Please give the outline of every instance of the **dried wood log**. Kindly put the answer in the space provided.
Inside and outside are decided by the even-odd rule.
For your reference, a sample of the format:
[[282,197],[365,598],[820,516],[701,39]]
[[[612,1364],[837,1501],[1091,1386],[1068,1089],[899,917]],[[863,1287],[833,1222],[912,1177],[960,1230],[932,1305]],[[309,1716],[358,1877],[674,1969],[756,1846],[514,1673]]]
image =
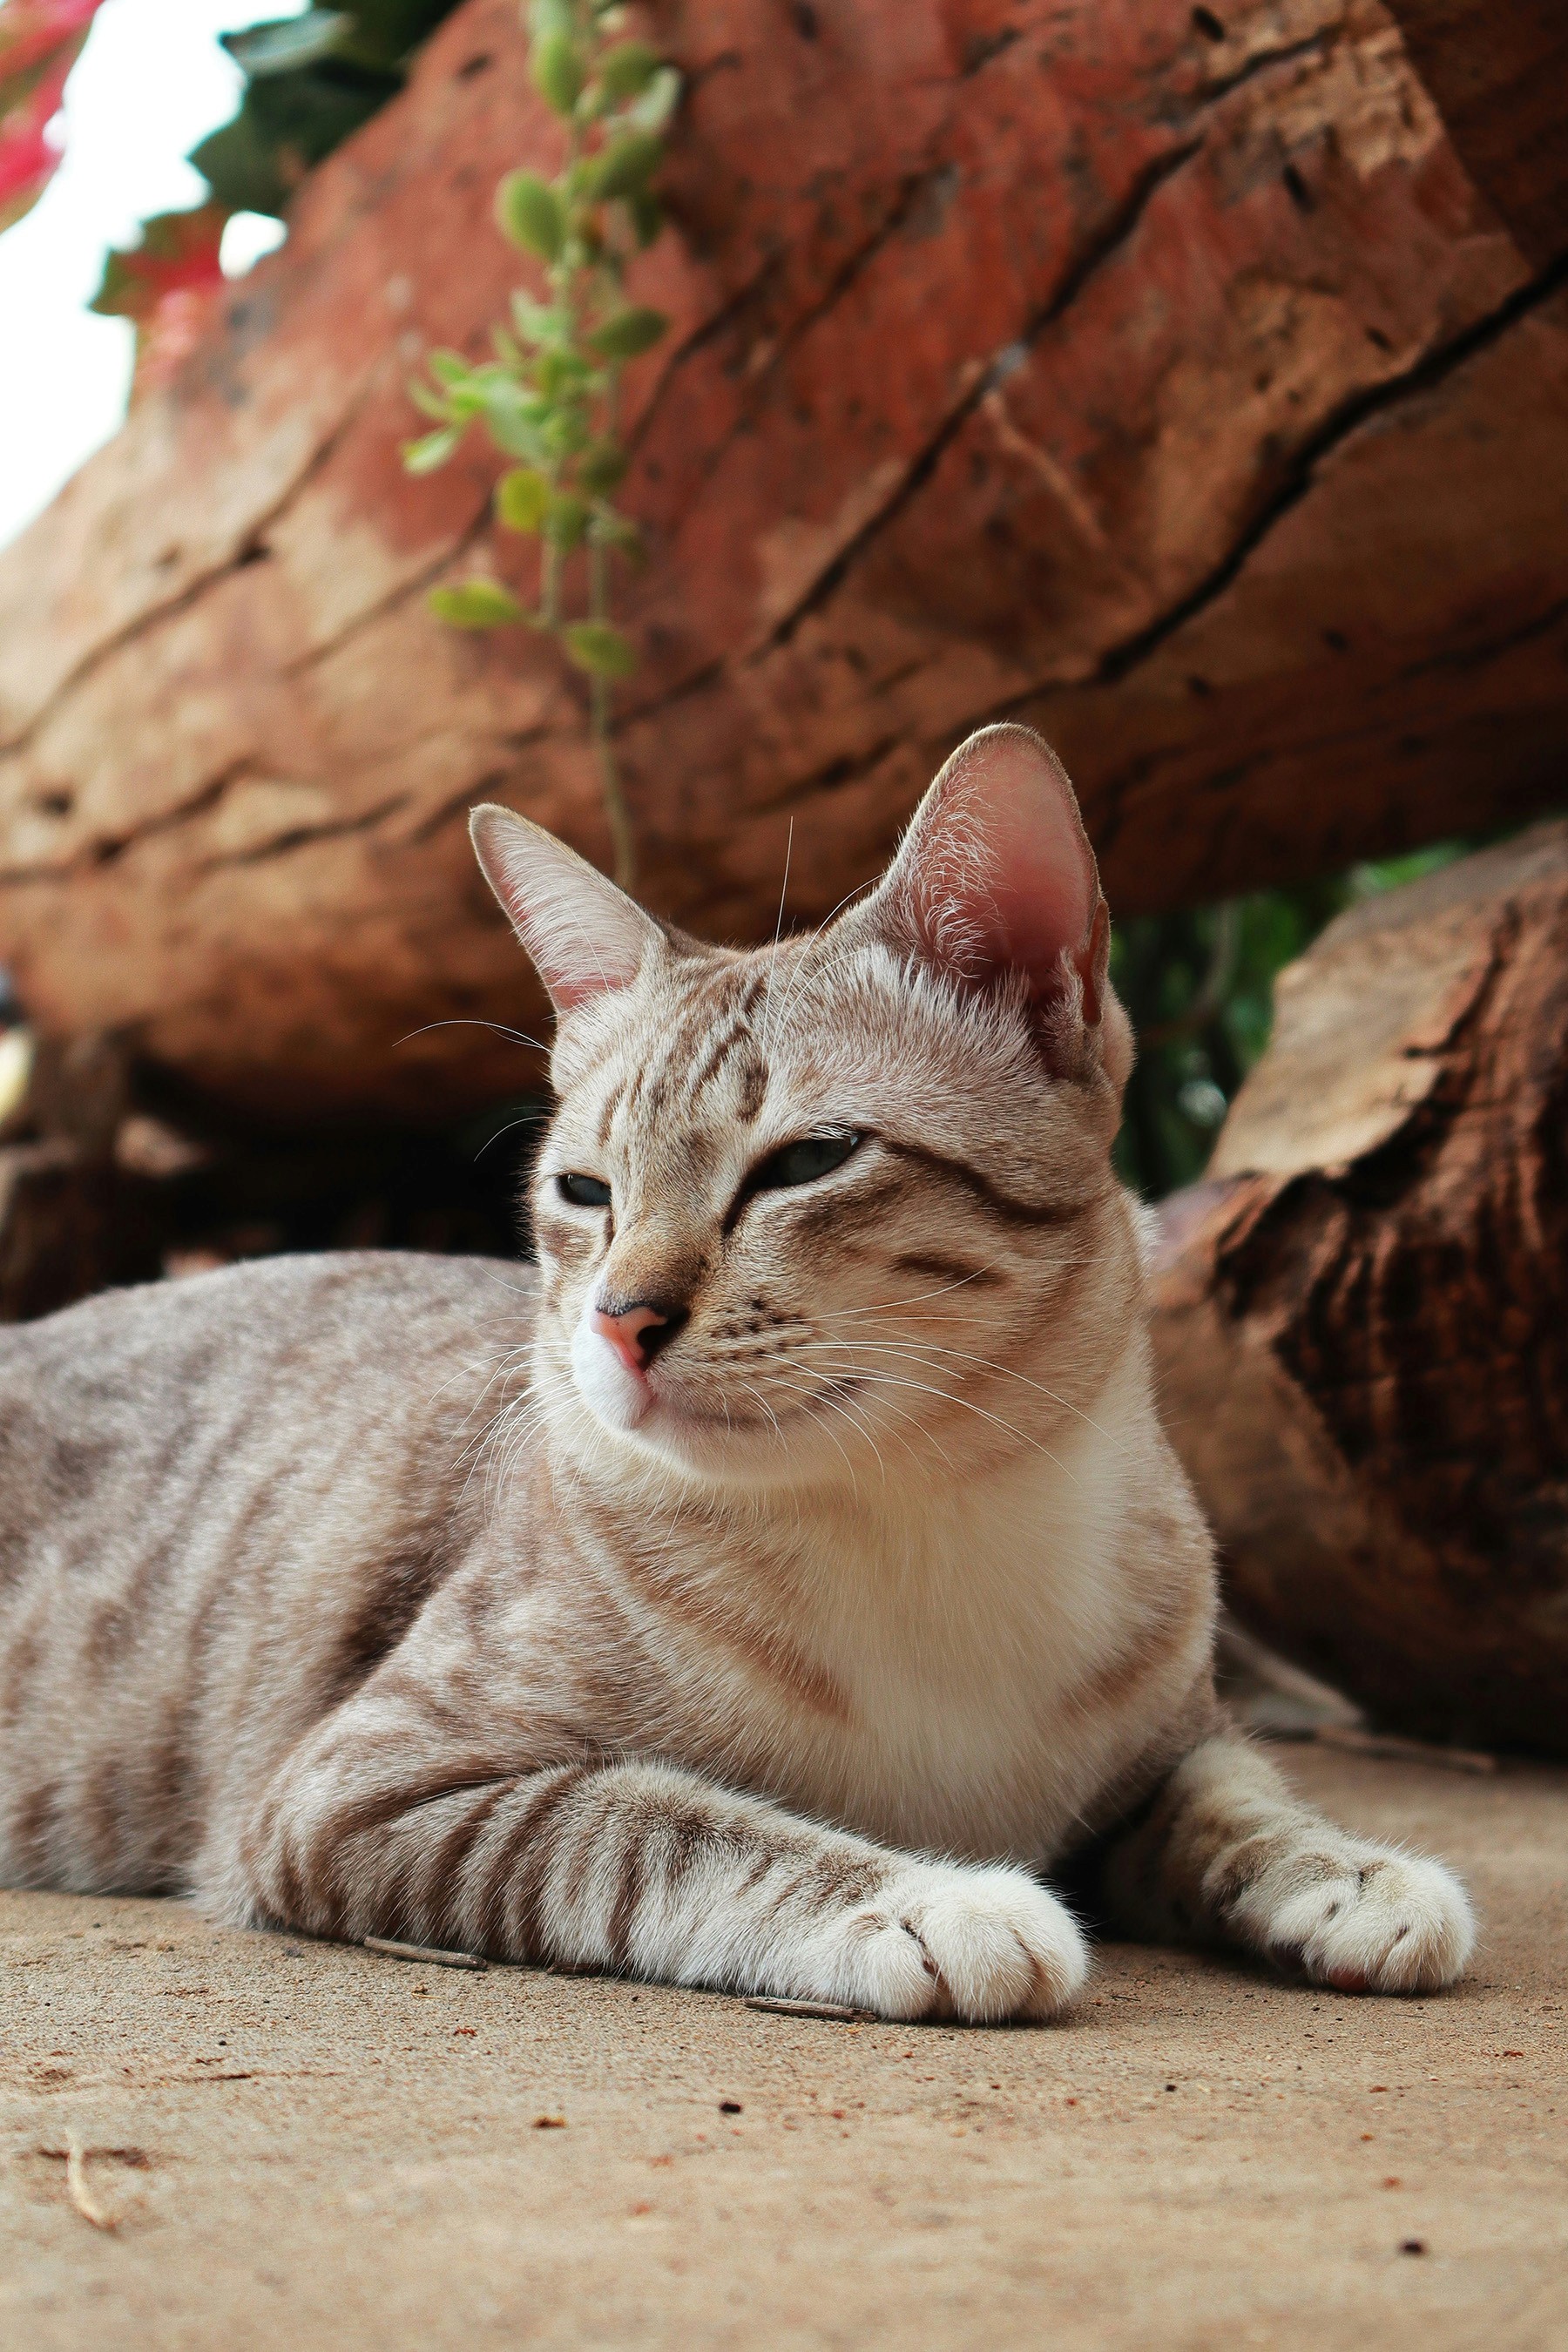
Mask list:
[[1361,1700],[1384,1723],[1418,1736],[1568,1757],[1568,824],[1559,820],[1341,917],[1279,982],[1276,1039],[1234,1102],[1209,1180],[1168,1203],[1153,1328],[1170,1432],[1219,1531],[1232,1608],[1256,1633]]
[[[665,0],[652,18],[689,79],[668,181],[673,229],[634,288],[677,322],[636,386],[627,498],[653,551],[626,603],[646,665],[624,699],[620,745],[650,902],[720,936],[772,931],[791,826],[790,915],[814,920],[875,870],[934,765],[966,729],[1006,711],[1040,724],[1074,771],[1119,912],[1206,898],[1534,809],[1557,793],[1568,698],[1568,542],[1547,495],[1568,453],[1568,299],[1521,256],[1468,180],[1377,0]],[[411,88],[306,184],[286,248],[230,297],[204,345],[0,563],[0,950],[35,1018],[56,1036],[110,1030],[163,1077],[242,1113],[439,1118],[518,1086],[527,1059],[472,1020],[532,1021],[521,961],[473,874],[461,819],[474,798],[507,798],[602,857],[606,841],[577,691],[534,640],[456,636],[424,610],[429,583],[521,558],[489,543],[490,460],[476,439],[447,473],[405,478],[406,378],[430,343],[479,352],[518,270],[489,224],[497,176],[557,136],[528,88],[514,0],[469,0],[429,45]]]

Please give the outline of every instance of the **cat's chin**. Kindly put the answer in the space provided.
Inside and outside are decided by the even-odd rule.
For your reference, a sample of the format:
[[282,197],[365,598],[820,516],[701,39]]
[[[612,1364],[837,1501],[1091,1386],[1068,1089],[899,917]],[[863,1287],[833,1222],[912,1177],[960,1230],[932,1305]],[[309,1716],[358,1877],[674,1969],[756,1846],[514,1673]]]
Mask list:
[[644,1394],[630,1400],[602,1400],[596,1395],[583,1395],[593,1417],[612,1434],[632,1439],[640,1448],[676,1466],[721,1480],[774,1482],[791,1475],[791,1465],[781,1450],[778,1432],[774,1426],[741,1422],[647,1387]]
[[786,1443],[777,1423],[741,1419],[642,1381],[635,1392],[612,1381],[575,1381],[579,1400],[597,1426],[672,1468],[723,1485],[772,1486],[796,1484],[814,1466],[799,1459],[799,1445]]

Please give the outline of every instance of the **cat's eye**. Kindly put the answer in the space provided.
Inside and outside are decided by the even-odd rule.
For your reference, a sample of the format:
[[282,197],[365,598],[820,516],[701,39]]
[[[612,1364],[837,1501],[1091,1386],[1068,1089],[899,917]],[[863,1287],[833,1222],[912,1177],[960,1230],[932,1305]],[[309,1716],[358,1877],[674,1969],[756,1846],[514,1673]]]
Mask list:
[[610,1205],[612,1198],[611,1187],[603,1181],[576,1172],[563,1172],[556,1177],[556,1187],[560,1197],[572,1204],[587,1208],[601,1208]]
[[790,1188],[814,1182],[846,1162],[863,1139],[858,1132],[842,1130],[806,1137],[776,1150],[754,1170],[751,1181],[752,1190]]

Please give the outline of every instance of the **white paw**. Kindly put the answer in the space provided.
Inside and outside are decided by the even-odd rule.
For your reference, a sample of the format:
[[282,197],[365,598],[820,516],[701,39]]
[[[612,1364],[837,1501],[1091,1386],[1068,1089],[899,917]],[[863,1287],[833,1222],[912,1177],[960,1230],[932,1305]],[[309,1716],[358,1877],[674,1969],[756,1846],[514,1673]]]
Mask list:
[[1298,1961],[1310,1978],[1346,1992],[1429,1993],[1451,1983],[1460,1975],[1475,1946],[1474,1918],[1464,1889],[1442,1864],[1366,1846],[1332,1858],[1344,1867],[1301,1881],[1299,1874],[1315,1856],[1270,1873],[1237,1910],[1256,1904],[1266,1915],[1251,1923],[1273,1955]]
[[1023,1871],[1007,1866],[974,1867],[912,1862],[875,1896],[835,1924],[831,1950],[821,1955],[837,1984],[831,1997],[897,2020],[952,2016],[966,2021],[992,2023],[1013,2018],[1047,2019],[1058,2015],[1079,1993],[1087,1974],[1089,1952],[1081,1930],[1059,1900]]

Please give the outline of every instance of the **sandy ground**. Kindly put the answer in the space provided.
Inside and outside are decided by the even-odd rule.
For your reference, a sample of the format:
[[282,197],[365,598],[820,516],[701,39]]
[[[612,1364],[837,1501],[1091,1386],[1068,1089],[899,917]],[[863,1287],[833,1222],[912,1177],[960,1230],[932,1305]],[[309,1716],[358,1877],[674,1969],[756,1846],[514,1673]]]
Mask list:
[[839,2024],[769,2016],[716,1997],[515,1970],[464,1974],[288,1938],[214,1931],[184,1905],[0,1894],[0,2343],[7,2352],[86,2347],[446,2347],[619,2346],[1199,2347],[1568,2347],[1568,1775],[1521,1769],[1489,1779],[1297,1748],[1294,1775],[1347,1821],[1445,1853],[1468,1872],[1486,1922],[1476,1971],[1454,1996],[1403,2003],[1319,1995],[1205,1958],[1109,1947],[1081,2011],[1063,2028],[1001,2032]]

